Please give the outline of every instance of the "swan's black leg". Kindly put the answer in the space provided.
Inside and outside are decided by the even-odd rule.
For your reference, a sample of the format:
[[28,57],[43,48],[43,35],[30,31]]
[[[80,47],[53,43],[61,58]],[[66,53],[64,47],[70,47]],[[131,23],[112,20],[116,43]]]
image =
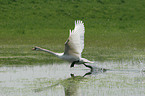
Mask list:
[[85,66],[91,69],[91,73],[93,71],[93,67],[89,65],[87,65],[84,63],[83,63]]
[[80,60],[72,62],[71,66],[69,67],[74,67],[75,63],[78,63],[79,61]]
[[72,63],[70,67],[74,67],[74,65],[76,61],[72,62]]

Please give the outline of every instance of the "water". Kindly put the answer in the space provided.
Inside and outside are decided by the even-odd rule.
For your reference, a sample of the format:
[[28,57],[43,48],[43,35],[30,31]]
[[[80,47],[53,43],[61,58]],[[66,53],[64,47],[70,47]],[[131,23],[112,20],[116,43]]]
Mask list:
[[[60,64],[56,64],[50,65],[52,64],[32,66],[10,67],[0,67],[0,96],[145,96],[145,72],[143,72],[144,68],[144,63],[134,64],[131,62],[95,62],[92,72],[91,70],[82,65],[78,66],[77,65],[73,68],[70,68],[70,64],[66,63]],[[103,71],[98,68],[105,68],[110,70],[105,70]]]

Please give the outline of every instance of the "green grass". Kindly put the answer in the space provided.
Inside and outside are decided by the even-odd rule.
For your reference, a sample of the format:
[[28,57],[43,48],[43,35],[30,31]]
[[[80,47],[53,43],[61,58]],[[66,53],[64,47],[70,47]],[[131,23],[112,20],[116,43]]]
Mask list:
[[[86,29],[85,38],[85,48],[83,54],[84,57],[94,61],[115,60],[122,60],[132,58],[145,58],[145,26],[144,28],[145,22],[145,1],[143,0],[82,0],[0,0],[0,61],[0,65],[19,64],[53,63],[54,62],[64,62],[46,53],[40,52],[35,52],[30,49],[34,46],[38,46],[50,49],[57,52],[62,52],[64,49],[64,43],[68,37],[69,33],[69,29],[74,29],[74,20],[82,20],[85,24],[85,31]],[[15,58],[10,56],[17,56]],[[10,57],[12,58],[5,58]]]

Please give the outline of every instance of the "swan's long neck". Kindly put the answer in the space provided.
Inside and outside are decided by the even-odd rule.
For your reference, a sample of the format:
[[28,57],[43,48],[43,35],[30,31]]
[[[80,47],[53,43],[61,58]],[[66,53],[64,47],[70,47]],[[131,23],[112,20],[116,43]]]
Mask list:
[[58,57],[62,56],[64,54],[62,53],[56,53],[49,50],[38,47],[35,47],[33,50],[43,51],[49,53]]

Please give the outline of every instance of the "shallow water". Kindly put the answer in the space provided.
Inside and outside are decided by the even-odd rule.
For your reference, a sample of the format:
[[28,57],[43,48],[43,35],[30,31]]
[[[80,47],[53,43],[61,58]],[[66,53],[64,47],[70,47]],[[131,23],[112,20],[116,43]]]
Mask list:
[[[70,64],[66,63],[60,64],[52,64],[32,66],[12,67],[0,67],[0,96],[144,96],[145,94],[145,72],[143,72],[145,65],[144,63],[136,63],[136,64],[126,61],[128,62],[94,62],[96,63],[91,66],[93,66],[93,70],[91,72],[89,68],[87,68],[82,65],[77,65],[73,68],[70,68]],[[110,69],[104,72],[98,68],[103,68]]]

